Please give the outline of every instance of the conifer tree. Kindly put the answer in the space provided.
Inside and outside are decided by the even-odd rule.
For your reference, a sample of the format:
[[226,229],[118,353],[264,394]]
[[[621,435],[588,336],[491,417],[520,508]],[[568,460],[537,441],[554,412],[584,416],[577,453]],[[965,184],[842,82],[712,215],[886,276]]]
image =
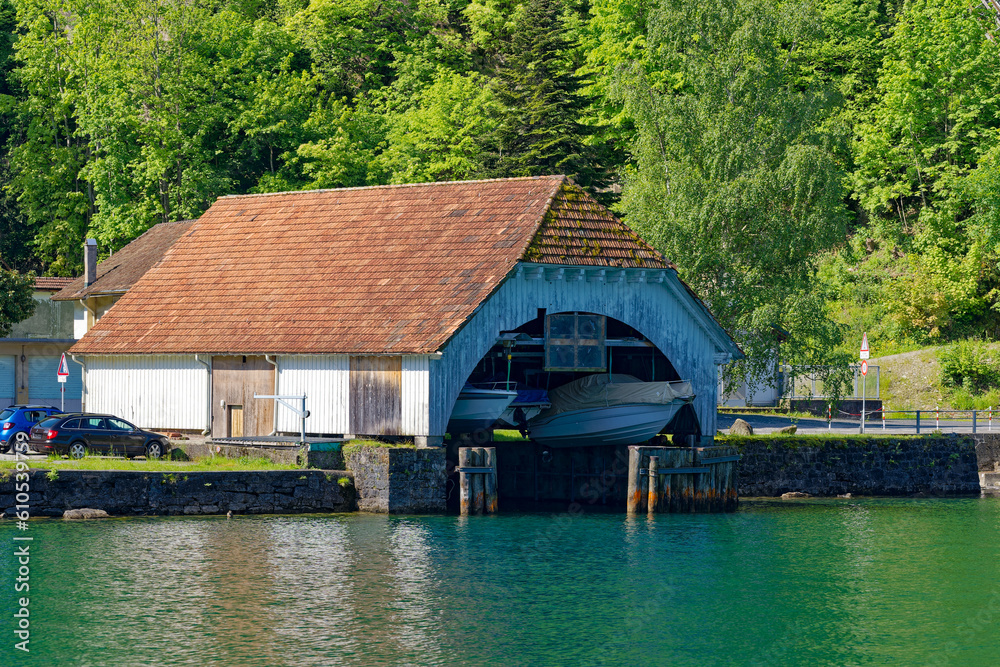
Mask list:
[[575,72],[573,53],[575,48],[560,12],[561,6],[558,0],[529,0],[521,7],[521,14],[497,52],[493,75],[493,86],[496,98],[503,110],[491,144],[497,152],[492,159],[492,176],[503,177],[565,173],[585,187],[601,187],[606,179],[595,159],[594,151],[585,144],[590,129],[580,123],[587,101],[580,95],[581,83]]

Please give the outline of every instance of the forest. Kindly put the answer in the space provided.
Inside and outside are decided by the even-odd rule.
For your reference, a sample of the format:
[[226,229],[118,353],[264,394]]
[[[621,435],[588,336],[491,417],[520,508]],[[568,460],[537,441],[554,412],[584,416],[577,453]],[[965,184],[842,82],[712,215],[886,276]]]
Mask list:
[[777,0],[698,2],[691,0],[0,0],[0,249],[6,290],[27,274],[73,276],[81,271],[83,238],[95,237],[106,256],[159,222],[197,217],[218,197],[225,194],[564,173],[594,194],[672,261],[755,363],[781,341],[784,362],[841,363],[855,350],[862,330],[884,350],[969,338],[994,339],[1000,331],[1000,43],[1000,20],[993,0]]

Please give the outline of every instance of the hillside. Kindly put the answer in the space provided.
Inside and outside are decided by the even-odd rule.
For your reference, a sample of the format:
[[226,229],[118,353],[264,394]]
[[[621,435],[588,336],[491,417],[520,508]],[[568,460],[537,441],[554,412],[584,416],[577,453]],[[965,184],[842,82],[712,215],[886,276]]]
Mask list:
[[[196,218],[224,195],[377,185],[565,174],[624,219],[634,232],[666,255],[748,355],[737,373],[766,369],[779,341],[785,363],[846,366],[863,330],[891,351],[970,338],[1000,338],[1000,58],[993,5],[961,0],[918,2],[853,0],[649,3],[636,0],[287,0],[265,2],[237,0],[68,0],[58,3],[0,0],[0,270],[55,276],[79,275],[84,238],[96,238],[104,258],[159,222]],[[899,374],[904,384],[922,375]]]
[[[875,359],[871,362],[880,366],[881,373],[880,392],[885,407],[899,410],[964,409],[981,409],[1000,406],[1000,392],[995,388],[970,392],[962,389],[945,387],[942,382],[942,366],[939,356],[945,346],[934,346]],[[1000,355],[1000,343],[983,344],[982,349]]]

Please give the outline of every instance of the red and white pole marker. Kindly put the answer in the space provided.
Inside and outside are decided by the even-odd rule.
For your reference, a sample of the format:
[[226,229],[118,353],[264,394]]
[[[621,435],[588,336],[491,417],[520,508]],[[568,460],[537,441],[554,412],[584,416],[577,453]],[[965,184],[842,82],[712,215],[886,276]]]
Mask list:
[[869,345],[866,332],[864,332],[859,355],[861,362],[861,372],[863,379],[862,404],[860,432],[865,432],[866,392],[866,378],[868,367],[867,360],[870,355]]

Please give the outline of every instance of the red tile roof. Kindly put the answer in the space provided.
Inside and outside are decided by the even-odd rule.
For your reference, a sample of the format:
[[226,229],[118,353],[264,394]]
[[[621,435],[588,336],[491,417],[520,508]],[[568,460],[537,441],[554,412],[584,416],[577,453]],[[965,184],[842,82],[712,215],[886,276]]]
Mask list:
[[361,188],[222,197],[175,244],[71,350],[77,354],[192,353],[428,353],[438,350],[520,261],[630,267],[670,267],[669,263],[563,176]]
[[59,291],[74,281],[74,279],[69,277],[36,277],[34,281],[34,289],[41,291]]
[[53,300],[74,300],[91,296],[121,294],[127,291],[151,268],[156,265],[177,239],[195,223],[194,219],[175,222],[166,222],[155,225],[123,248],[97,265],[97,280],[85,289],[83,276],[72,279],[70,284],[52,297]]

